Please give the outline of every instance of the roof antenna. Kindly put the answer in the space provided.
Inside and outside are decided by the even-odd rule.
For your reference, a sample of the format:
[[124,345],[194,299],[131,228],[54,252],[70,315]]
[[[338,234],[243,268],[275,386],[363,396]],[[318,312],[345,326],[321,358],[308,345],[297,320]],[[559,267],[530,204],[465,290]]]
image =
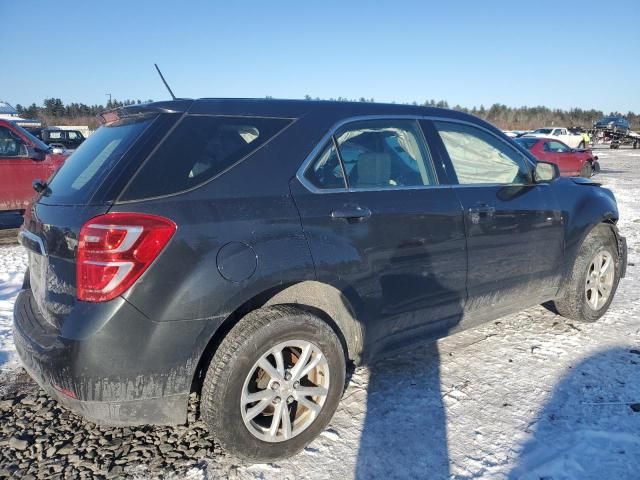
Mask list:
[[171,89],[167,83],[157,64],[154,63],[154,65],[160,77],[170,94],[173,100],[176,100],[176,98]]

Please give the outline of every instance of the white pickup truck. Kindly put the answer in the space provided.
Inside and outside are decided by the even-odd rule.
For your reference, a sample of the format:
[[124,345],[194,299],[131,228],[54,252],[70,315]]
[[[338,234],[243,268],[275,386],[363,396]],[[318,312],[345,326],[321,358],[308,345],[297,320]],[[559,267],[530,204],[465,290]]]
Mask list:
[[567,128],[557,127],[546,127],[537,129],[530,133],[523,135],[526,137],[552,137],[556,138],[567,145],[572,148],[586,148],[585,138],[580,134],[572,134]]

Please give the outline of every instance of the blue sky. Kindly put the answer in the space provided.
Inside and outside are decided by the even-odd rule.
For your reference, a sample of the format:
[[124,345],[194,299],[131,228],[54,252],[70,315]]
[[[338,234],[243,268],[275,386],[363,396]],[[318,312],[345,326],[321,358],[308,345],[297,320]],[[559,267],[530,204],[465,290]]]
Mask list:
[[302,98],[305,94],[321,97],[374,98],[378,101],[411,102],[434,98],[466,106],[501,103],[512,106],[543,105],[555,108],[577,107],[640,112],[640,4],[638,0],[582,1],[416,1],[361,2],[357,1],[199,1],[64,1],[50,2],[0,0],[0,50],[3,59],[0,77],[0,98],[14,104],[41,103],[45,97],[60,97],[66,102],[105,103],[109,92],[116,98],[164,99],[168,97],[152,65],[157,61],[177,96],[188,97],[255,97]]

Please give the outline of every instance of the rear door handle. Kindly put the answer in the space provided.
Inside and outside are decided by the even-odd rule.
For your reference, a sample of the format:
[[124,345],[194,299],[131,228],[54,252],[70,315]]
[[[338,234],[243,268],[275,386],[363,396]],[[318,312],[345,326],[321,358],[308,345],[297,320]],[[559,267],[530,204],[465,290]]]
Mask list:
[[335,219],[345,219],[350,222],[363,221],[369,218],[372,213],[370,209],[363,207],[355,206],[357,207],[351,207],[335,210],[331,212],[331,217]]

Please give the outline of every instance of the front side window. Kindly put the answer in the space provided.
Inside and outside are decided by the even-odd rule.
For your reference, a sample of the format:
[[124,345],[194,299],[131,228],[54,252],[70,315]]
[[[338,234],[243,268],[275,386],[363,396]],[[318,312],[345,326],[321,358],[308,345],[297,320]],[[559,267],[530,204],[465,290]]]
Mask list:
[[549,141],[544,143],[544,151],[548,152],[557,153],[564,153],[570,151],[570,148],[563,144],[559,142],[555,141]]
[[52,139],[62,139],[63,137],[63,135],[61,131],[53,131],[49,132],[49,138]]
[[436,183],[433,169],[417,122],[409,120],[376,120],[353,123],[339,131],[335,136],[343,163],[349,188],[388,188],[432,185]]
[[0,157],[19,157],[27,155],[26,148],[22,140],[7,128],[5,127],[0,127]]
[[530,174],[524,158],[520,153],[495,136],[481,129],[470,125],[446,122],[434,122],[435,125],[448,153],[456,175],[460,184],[522,184],[530,182]]

